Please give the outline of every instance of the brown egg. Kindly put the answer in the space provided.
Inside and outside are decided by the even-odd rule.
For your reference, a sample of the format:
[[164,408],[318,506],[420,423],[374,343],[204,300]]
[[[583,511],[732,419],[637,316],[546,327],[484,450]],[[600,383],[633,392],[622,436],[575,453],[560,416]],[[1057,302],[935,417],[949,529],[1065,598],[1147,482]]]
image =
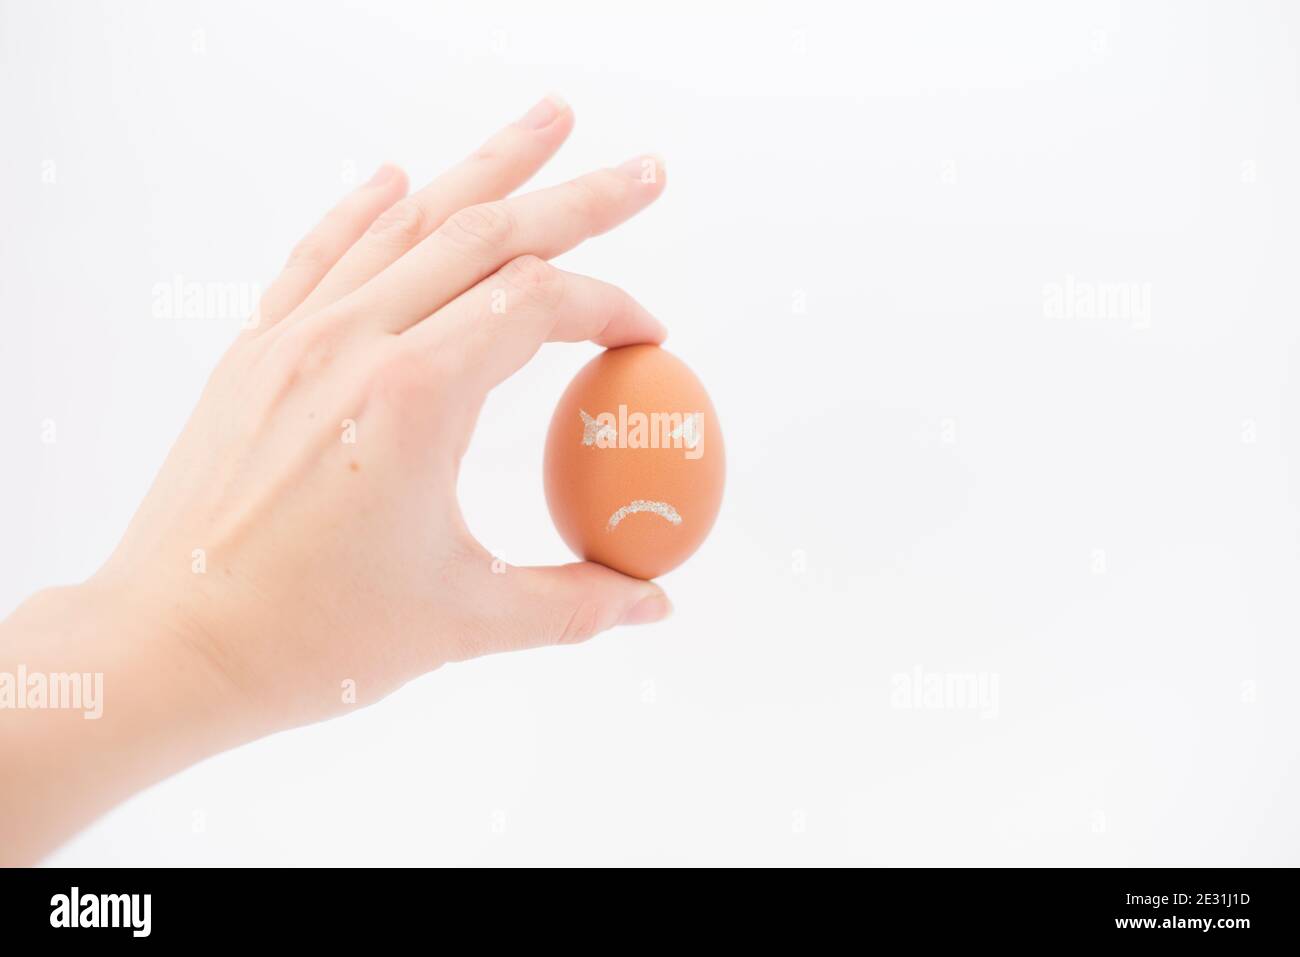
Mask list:
[[561,397],[548,432],[544,469],[547,500],[555,525],[571,549],[583,558],[645,580],[656,577],[683,563],[706,539],[720,508],[725,472],[723,443],[714,408],[698,379],[679,359],[655,345],[639,345],[607,350],[583,367]]

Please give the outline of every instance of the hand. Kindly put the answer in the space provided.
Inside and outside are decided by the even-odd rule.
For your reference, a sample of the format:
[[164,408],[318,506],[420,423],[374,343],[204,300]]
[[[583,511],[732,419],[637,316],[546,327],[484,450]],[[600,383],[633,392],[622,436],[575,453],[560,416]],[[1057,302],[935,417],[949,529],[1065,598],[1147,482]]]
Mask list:
[[494,570],[494,558],[468,533],[455,499],[458,466],[487,391],[522,366],[544,342],[591,340],[607,346],[663,341],[665,329],[625,293],[602,282],[560,271],[545,261],[622,222],[654,200],[664,187],[662,163],[645,157],[555,187],[508,199],[557,149],[573,125],[570,109],[548,97],[455,168],[408,198],[404,173],[388,166],[344,200],[301,242],[263,298],[256,319],[221,360],[190,420],[117,549],[99,572],[82,585],[40,592],[0,625],[0,672],[95,673],[103,677],[102,713],[89,720],[68,711],[0,710],[0,864],[29,863],[117,801],[202,757],[266,733],[325,717],[374,700],[441,664],[493,652],[583,640],[616,624],[655,621],[671,609],[659,587],[592,564]]
[[116,552],[93,582],[141,607],[159,609],[171,630],[274,727],[314,720],[381,697],[408,680],[446,663],[493,652],[583,640],[616,624],[656,621],[671,609],[658,587],[588,563],[494,573],[492,556],[468,533],[455,497],[458,467],[487,391],[526,363],[543,342],[592,340],[606,346],[663,341],[665,328],[617,287],[554,268],[545,261],[622,222],[654,200],[665,186],[661,162],[641,157],[558,186],[504,200],[551,156],[572,129],[572,111],[549,97],[459,165],[407,199],[404,173],[387,166],[340,203],[299,245],[263,298],[257,320],[219,363],[196,410]]

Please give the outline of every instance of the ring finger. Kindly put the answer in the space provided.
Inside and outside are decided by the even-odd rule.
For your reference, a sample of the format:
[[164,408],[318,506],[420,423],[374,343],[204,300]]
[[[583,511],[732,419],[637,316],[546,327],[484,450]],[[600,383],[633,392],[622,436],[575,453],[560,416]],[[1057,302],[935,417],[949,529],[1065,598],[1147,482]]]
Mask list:
[[563,184],[497,202],[468,207],[456,213],[417,246],[351,296],[349,313],[367,316],[369,322],[390,333],[400,333],[431,314],[515,258],[530,254],[546,260],[569,250],[586,239],[613,228],[651,203],[665,188],[662,161],[655,156],[637,157],[616,168],[597,171]]
[[521,119],[498,132],[469,157],[379,216],[367,232],[349,249],[306,298],[298,312],[304,316],[336,302],[374,277],[430,234],[457,210],[506,196],[524,184],[555,153],[573,127],[573,112],[560,98],[551,95],[538,102]]

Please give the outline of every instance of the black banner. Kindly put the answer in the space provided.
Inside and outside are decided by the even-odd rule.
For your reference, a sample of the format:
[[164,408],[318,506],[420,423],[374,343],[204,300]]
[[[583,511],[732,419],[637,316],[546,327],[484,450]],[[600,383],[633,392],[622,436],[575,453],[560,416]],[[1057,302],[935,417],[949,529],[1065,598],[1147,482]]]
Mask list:
[[838,929],[885,940],[912,939],[924,950],[943,941],[984,946],[1004,942],[1120,942],[1182,946],[1199,941],[1225,947],[1294,938],[1294,871],[1277,869],[1069,869],[861,870],[807,878],[755,873],[728,876],[725,889],[679,872],[633,876],[603,894],[586,889],[583,875],[493,875],[490,886],[479,886],[479,875],[405,870],[198,870],[34,869],[0,871],[0,922],[7,944],[107,943],[198,942],[210,945],[285,940],[299,945],[373,942],[418,931],[453,930],[457,941],[468,925],[487,930],[493,943],[502,932],[526,930],[553,940],[554,928],[617,920],[636,938],[668,944],[698,925],[707,937],[786,930],[822,935]]

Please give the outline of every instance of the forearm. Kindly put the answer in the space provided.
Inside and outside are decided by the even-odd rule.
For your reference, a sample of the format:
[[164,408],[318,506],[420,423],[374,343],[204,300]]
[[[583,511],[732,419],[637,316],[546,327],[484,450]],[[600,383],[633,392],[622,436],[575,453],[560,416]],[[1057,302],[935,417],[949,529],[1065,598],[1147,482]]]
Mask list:
[[0,624],[0,844],[0,865],[31,864],[121,800],[197,761],[257,735],[256,725],[231,686],[137,595],[129,601],[101,585],[89,584],[39,592]]

